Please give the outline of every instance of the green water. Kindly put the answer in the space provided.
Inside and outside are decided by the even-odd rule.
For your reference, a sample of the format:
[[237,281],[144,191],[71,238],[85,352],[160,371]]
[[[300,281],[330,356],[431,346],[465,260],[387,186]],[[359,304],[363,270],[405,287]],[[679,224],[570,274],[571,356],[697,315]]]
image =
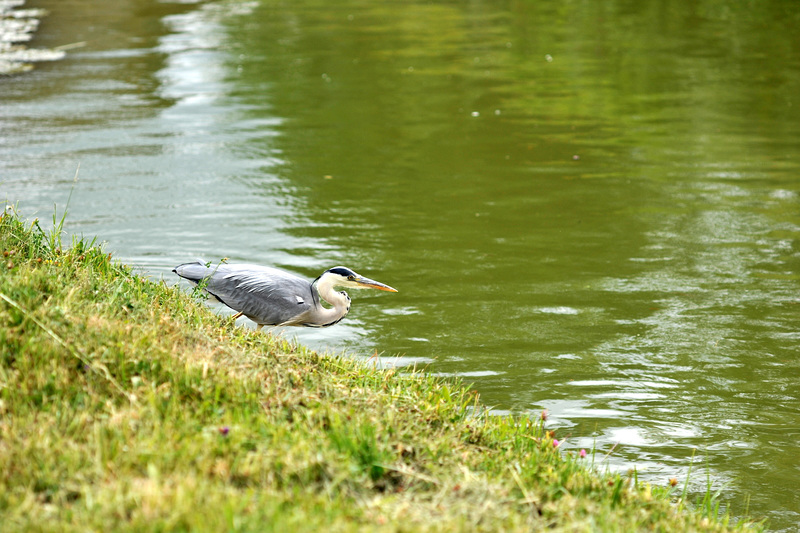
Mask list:
[[774,530],[795,531],[800,520],[800,77],[800,9],[795,2],[401,2],[213,2],[198,4],[48,0],[39,3],[51,10],[37,38],[42,47],[87,41],[64,61],[0,82],[0,195],[19,202],[22,212],[46,218],[67,198],[78,162],[80,179],[72,197],[68,230],[106,238],[109,248],[155,277],[169,279],[172,265],[201,256],[278,265],[310,277],[339,263],[400,289],[399,294],[354,293],[351,315],[333,329],[287,333],[320,349],[381,353],[383,364],[427,363],[432,372],[464,376],[499,413],[549,411],[548,425],[572,448],[596,448],[611,469],[637,468],[639,478],[660,484],[675,476],[683,483],[695,456],[690,488],[704,492],[708,475],[734,513],[769,519]]

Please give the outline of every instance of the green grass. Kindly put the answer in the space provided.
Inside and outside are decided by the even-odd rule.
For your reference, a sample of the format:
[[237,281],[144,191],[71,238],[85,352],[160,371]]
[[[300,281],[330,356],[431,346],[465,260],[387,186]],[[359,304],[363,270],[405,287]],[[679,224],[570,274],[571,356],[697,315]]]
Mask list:
[[712,498],[695,511],[684,509],[677,489],[640,484],[631,476],[597,474],[586,465],[592,460],[561,453],[538,419],[487,416],[476,393],[453,381],[409,371],[377,370],[355,359],[322,356],[273,336],[236,326],[181,291],[139,277],[91,242],[76,240],[62,250],[60,226],[48,233],[7,211],[0,221],[0,527],[4,531],[365,531],[730,531],[746,527],[730,525]]

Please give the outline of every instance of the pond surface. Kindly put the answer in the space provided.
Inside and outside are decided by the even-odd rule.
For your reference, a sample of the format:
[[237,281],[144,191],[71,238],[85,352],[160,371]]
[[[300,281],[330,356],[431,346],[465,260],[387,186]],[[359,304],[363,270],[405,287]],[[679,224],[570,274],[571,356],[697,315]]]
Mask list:
[[280,266],[311,278],[339,263],[400,289],[398,294],[354,292],[351,315],[333,329],[284,332],[320,350],[382,355],[381,364],[427,364],[431,372],[464,377],[498,413],[548,411],[549,423],[569,449],[596,447],[610,469],[637,469],[639,478],[661,485],[674,476],[697,492],[704,492],[708,478],[735,513],[768,519],[773,530],[796,531],[800,516],[800,126],[800,9],[794,1],[606,2],[434,2],[292,1],[157,2],[149,0],[40,0],[33,5],[49,10],[31,47],[71,46],[67,59],[0,81],[0,192],[26,216],[50,220],[55,202],[60,215],[74,186],[66,226],[68,232],[100,237],[119,257],[153,277],[176,283],[171,267],[198,257]]

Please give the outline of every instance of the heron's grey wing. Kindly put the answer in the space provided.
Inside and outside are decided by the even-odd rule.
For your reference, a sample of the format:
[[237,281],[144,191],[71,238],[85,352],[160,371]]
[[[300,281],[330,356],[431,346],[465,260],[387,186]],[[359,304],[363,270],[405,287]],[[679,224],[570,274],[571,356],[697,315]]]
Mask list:
[[301,278],[277,269],[255,265],[235,264],[224,264],[212,271],[205,289],[227,306],[242,313],[249,318],[259,324],[268,325],[293,324],[293,319],[309,311],[314,305],[311,283]]

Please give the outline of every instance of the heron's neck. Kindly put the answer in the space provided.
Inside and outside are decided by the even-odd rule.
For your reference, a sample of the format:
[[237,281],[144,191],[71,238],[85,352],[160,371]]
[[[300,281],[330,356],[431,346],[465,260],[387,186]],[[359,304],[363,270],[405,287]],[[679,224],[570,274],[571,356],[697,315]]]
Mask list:
[[333,282],[324,276],[314,282],[319,297],[334,307],[330,308],[325,308],[320,305],[318,312],[325,326],[339,321],[348,313],[350,306],[350,297],[344,292],[334,291]]

